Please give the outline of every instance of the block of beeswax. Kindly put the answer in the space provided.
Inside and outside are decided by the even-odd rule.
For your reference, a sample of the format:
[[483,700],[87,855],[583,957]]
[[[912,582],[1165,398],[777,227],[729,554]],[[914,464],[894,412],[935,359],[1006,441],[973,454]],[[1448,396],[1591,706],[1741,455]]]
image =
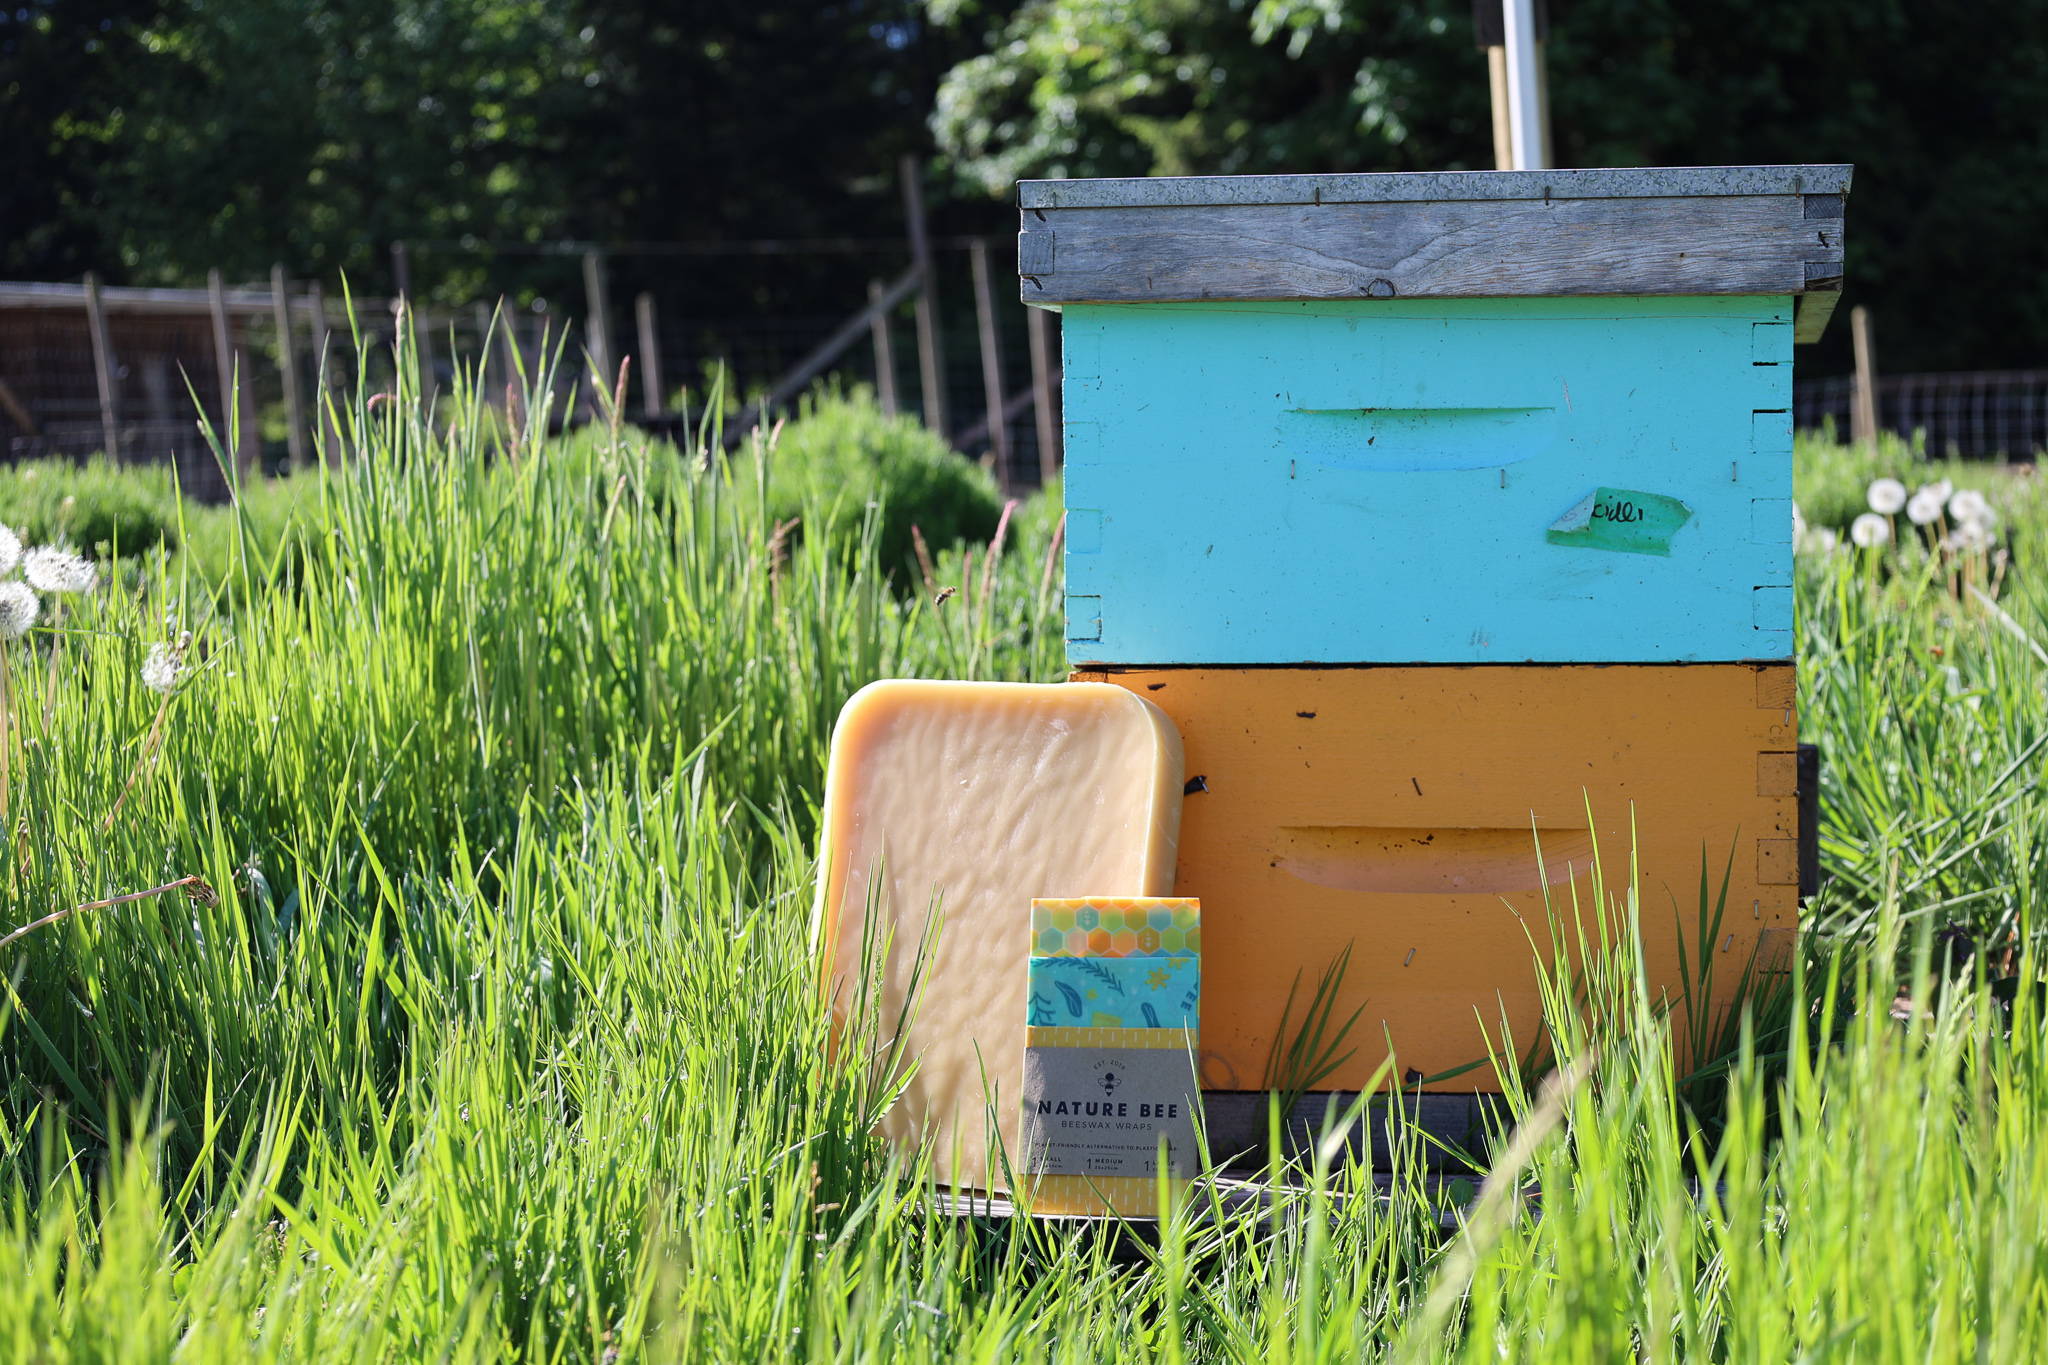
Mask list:
[[834,731],[826,786],[816,931],[835,1019],[842,1027],[856,997],[865,943],[879,961],[878,1014],[885,1044],[904,1009],[929,911],[936,904],[942,928],[928,956],[899,1053],[917,1066],[878,1131],[905,1146],[932,1138],[937,1179],[962,1188],[1008,1189],[996,1143],[1014,1168],[1020,1149],[1016,1086],[1024,1061],[1027,978],[1019,948],[1035,897],[1164,895],[1174,878],[1183,778],[1181,740],[1166,715],[1137,693],[1105,684],[1030,684],[892,680],[870,684],[847,702]]

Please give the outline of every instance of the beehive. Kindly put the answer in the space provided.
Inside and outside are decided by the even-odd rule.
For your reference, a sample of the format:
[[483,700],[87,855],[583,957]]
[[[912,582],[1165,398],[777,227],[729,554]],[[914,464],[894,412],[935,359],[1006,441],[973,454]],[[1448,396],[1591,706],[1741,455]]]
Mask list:
[[[1175,892],[1205,904],[1204,1085],[1256,1089],[1291,984],[1352,949],[1343,1009],[1364,1001],[1355,1057],[1329,1085],[1363,1084],[1391,1044],[1404,1071],[1435,1075],[1484,1055],[1479,1025],[1507,1020],[1525,1042],[1537,1020],[1530,930],[1540,936],[1544,892],[1583,878],[1596,839],[1620,884],[1636,837],[1651,984],[1677,988],[1682,923],[1694,938],[1703,858],[1716,889],[1733,856],[1725,922],[1711,945],[1722,1003],[1759,947],[1796,924],[1800,838],[1792,667],[1790,412],[1793,344],[1819,335],[1840,284],[1848,166],[1032,181],[1019,185],[1021,297],[1063,311],[1069,657],[1077,675],[1141,690],[1181,726],[1190,774]],[[1449,1088],[1489,1088],[1469,1072]]]
[[[1392,667],[1285,669],[1174,668],[1085,671],[1077,677],[1120,684],[1155,702],[1181,729],[1191,790],[1183,806],[1175,891],[1202,894],[1206,961],[1201,1030],[1204,1086],[1224,1090],[1258,1088],[1290,990],[1310,990],[1320,970],[1350,947],[1338,1018],[1364,1006],[1350,1042],[1357,1052],[1330,1084],[1363,1085],[1393,1045],[1399,1074],[1453,1075],[1442,1088],[1472,1088],[1474,1064],[1506,1035],[1526,1050],[1541,1020],[1531,955],[1550,946],[1545,890],[1569,927],[1571,881],[1588,890],[1596,844],[1610,891],[1627,885],[1632,848],[1639,865],[1640,929],[1650,979],[1675,983],[1682,955],[1710,954],[1719,987],[1729,990],[1757,950],[1796,925],[1798,862],[1792,666],[1782,664],[1718,666]],[[1716,890],[1729,879],[1722,919],[1705,944],[1697,913],[1703,869]]]

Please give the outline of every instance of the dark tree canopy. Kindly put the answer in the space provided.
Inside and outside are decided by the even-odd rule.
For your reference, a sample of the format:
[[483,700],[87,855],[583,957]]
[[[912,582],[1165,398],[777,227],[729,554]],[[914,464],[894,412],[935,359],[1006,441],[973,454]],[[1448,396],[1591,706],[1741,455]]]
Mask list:
[[[217,264],[235,278],[258,278],[277,260],[302,277],[346,272],[372,293],[389,287],[389,244],[412,241],[415,287],[451,302],[490,292],[575,293],[576,262],[544,245],[900,234],[894,163],[903,152],[932,153],[939,227],[1000,233],[1009,184],[1019,176],[1466,168],[1491,164],[1485,73],[1467,0],[274,0],[26,0],[0,15],[0,274],[61,279],[95,268],[114,281],[192,283]],[[2048,350],[2048,288],[2032,247],[2048,194],[2048,3],[1998,0],[1965,9],[1918,0],[1816,0],[1796,7],[1753,0],[1555,0],[1549,54],[1557,159],[1566,166],[1854,160],[1848,292],[1877,312],[1888,369],[2032,365]],[[695,270],[687,283],[701,318],[837,312],[848,293],[841,263],[791,259],[775,270]],[[1839,362],[1839,327],[1821,367]]]
[[[2039,365],[2048,351],[2048,276],[2035,243],[2048,201],[2048,4],[2011,0],[1961,7],[1924,0],[1813,0],[1795,6],[1756,0],[1554,0],[1548,56],[1557,164],[1575,166],[1852,161],[1859,167],[1849,217],[1848,297],[1877,314],[1891,369]],[[1466,0],[1028,0],[984,53],[957,66],[940,88],[933,127],[967,184],[990,194],[1025,176],[1488,168],[1492,163],[1485,67]],[[1831,329],[1819,365],[1845,364],[1846,328]]]

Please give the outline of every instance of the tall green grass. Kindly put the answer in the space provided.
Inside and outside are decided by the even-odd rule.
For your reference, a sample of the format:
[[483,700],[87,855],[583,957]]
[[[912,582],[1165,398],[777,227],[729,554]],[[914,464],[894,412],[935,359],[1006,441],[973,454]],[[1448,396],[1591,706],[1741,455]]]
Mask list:
[[[279,564],[254,533],[237,538],[226,591],[168,552],[137,560],[4,658],[10,689],[0,926],[197,877],[197,883],[63,917],[0,950],[0,1347],[5,1359],[1358,1359],[2030,1359],[2048,1338],[2048,1090],[2033,956],[1960,958],[1944,926],[2020,951],[2033,941],[2044,669],[2029,640],[1923,566],[1840,554],[1804,569],[1805,730],[1827,745],[1828,928],[1780,1033],[1750,1039],[1709,1079],[1673,1074],[1673,1020],[1637,984],[1625,876],[1556,907],[1562,932],[1607,925],[1605,950],[1552,962],[1554,1073],[1509,1098],[1521,1130],[1476,1201],[1430,1183],[1412,1135],[1389,1176],[1328,1145],[1282,1172],[1293,1189],[1250,1211],[1203,1186],[1155,1232],[943,1216],[931,1204],[926,1169],[867,1138],[877,1078],[827,1065],[807,939],[813,833],[829,723],[846,695],[878,675],[1061,677],[1053,517],[1019,507],[992,547],[941,552],[911,592],[891,589],[872,514],[852,523],[811,494],[814,535],[777,535],[763,438],[728,458],[647,442],[612,425],[567,445],[543,437],[547,383],[528,385],[529,427],[503,428],[465,387],[423,411],[402,355],[395,398],[357,392],[335,414],[347,447],[316,476],[301,556]],[[192,633],[187,675],[166,698],[139,681],[148,646]],[[2037,578],[2022,562],[2006,577],[2001,608],[2029,636],[2043,619]]]

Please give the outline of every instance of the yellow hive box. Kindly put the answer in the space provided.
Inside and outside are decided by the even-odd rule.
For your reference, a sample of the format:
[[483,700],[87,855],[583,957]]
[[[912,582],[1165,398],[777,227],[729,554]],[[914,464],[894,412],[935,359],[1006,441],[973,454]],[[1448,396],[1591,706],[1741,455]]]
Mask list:
[[[1076,680],[1114,682],[1157,704],[1175,721],[1185,746],[1187,782],[1174,892],[1203,902],[1202,1085],[1211,1091],[1260,1089],[1286,1000],[1299,975],[1296,1015],[1322,969],[1352,949],[1336,1019],[1366,1006],[1346,1044],[1357,1052],[1323,1087],[1362,1087],[1393,1046],[1401,1075],[1431,1077],[1482,1059],[1505,1015],[1520,1051],[1537,1039],[1540,1015],[1531,939],[1547,944],[1544,892],[1532,830],[1541,834],[1550,896],[1568,917],[1573,885],[1587,905],[1595,836],[1611,894],[1626,890],[1632,838],[1640,861],[1641,929],[1652,987],[1678,988],[1681,928],[1695,938],[1703,853],[1715,891],[1734,853],[1724,921],[1711,948],[1717,1001],[1725,1005],[1754,950],[1775,951],[1797,919],[1796,739],[1793,668],[1787,665],[1403,666],[1320,669],[1139,668],[1077,672]],[[1444,1090],[1488,1090],[1496,1082],[1484,1067],[1438,1084]]]

